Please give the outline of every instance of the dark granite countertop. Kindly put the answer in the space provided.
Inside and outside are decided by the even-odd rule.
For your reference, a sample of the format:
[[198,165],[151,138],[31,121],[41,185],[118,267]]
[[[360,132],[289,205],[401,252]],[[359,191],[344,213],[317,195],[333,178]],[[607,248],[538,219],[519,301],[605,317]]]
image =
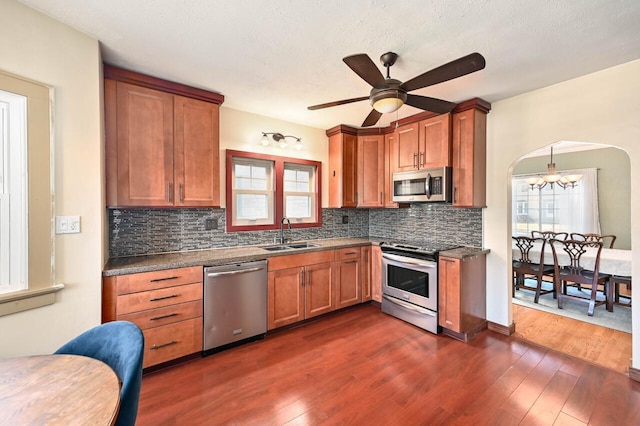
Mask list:
[[443,256],[460,259],[464,259],[466,258],[489,253],[490,251],[489,249],[485,249],[470,247],[459,247],[457,248],[440,252],[440,256]]
[[193,266],[212,266],[238,262],[242,262],[266,259],[271,257],[349,247],[364,246],[378,243],[380,239],[372,238],[339,238],[304,241],[318,246],[301,249],[290,249],[273,252],[266,250],[262,247],[274,245],[270,244],[251,246],[243,246],[193,251],[115,258],[109,260],[103,269],[103,276],[113,276]]

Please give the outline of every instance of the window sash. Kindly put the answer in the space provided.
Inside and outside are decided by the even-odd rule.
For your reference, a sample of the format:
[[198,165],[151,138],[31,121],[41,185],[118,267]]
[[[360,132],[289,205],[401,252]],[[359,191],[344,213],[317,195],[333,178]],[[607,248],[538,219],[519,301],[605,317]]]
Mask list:
[[[243,158],[233,158],[232,165],[232,207],[232,226],[239,226],[264,225],[275,224],[274,213],[274,197],[275,197],[273,180],[274,170],[273,162],[269,161]],[[266,215],[255,216],[252,218],[251,213],[257,211],[256,208],[260,207],[259,196],[265,197],[264,207]],[[251,203],[248,197],[247,198],[248,205],[245,210],[241,210],[239,206],[241,205],[243,196],[252,196],[256,197],[257,203],[251,208]],[[248,182],[249,189],[239,189],[236,187],[238,183],[238,179],[242,179]],[[237,171],[242,166],[250,168],[249,175],[238,176]],[[259,169],[264,169],[264,173],[259,173]],[[253,189],[262,186],[262,189]]]

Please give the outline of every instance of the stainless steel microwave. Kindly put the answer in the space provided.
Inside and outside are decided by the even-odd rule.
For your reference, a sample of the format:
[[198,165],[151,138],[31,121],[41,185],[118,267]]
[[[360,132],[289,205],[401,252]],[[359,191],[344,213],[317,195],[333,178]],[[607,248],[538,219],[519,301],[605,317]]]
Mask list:
[[393,202],[405,203],[418,202],[450,202],[452,193],[452,184],[451,167],[441,167],[413,171],[393,173]]

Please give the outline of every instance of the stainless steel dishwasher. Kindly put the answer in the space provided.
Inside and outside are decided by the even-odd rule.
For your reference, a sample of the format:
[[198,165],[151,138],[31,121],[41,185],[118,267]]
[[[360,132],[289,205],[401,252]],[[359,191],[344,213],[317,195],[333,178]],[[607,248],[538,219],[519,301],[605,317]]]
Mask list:
[[235,343],[263,338],[267,330],[267,260],[251,262],[229,264],[204,268],[204,299],[203,349],[205,355]]

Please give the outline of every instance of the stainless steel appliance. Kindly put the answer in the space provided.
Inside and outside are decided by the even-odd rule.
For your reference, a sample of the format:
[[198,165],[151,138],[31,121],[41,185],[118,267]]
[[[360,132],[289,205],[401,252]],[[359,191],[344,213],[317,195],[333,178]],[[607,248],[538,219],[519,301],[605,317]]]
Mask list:
[[203,301],[204,305],[203,348],[205,352],[243,341],[255,340],[263,337],[267,330],[267,260],[254,262],[238,263],[204,268],[204,288]]
[[422,243],[415,243],[411,244],[390,242],[385,242],[380,244],[382,252],[382,311],[433,333],[439,333],[438,320],[438,256],[440,251],[453,248],[453,246],[429,245]]
[[450,202],[452,194],[452,176],[450,167],[441,167],[439,168],[432,168],[413,171],[393,173],[393,201],[402,203],[417,202]]

